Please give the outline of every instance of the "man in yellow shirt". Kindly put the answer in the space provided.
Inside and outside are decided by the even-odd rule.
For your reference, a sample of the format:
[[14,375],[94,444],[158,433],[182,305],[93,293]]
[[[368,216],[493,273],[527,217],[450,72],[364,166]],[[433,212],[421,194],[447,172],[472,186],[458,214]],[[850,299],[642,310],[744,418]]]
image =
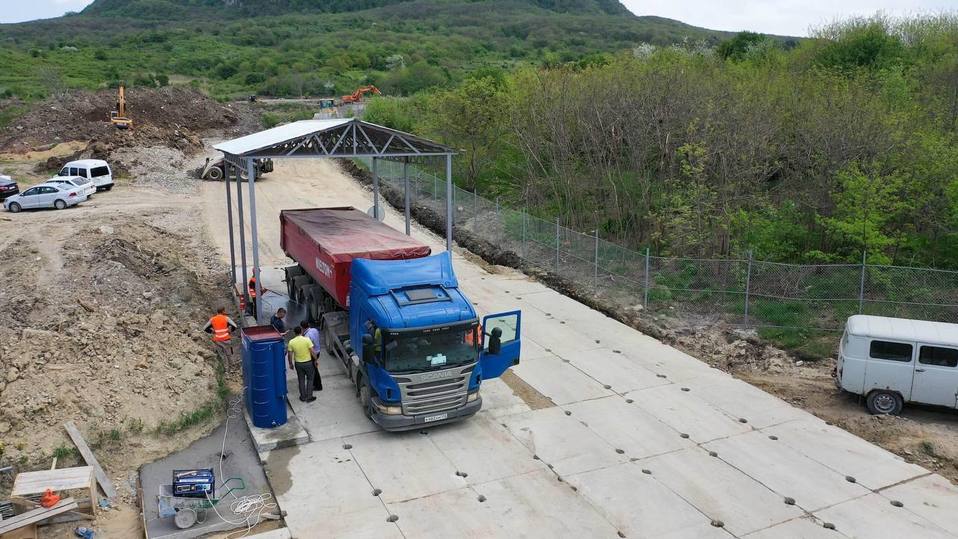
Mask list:
[[303,335],[301,327],[297,326],[294,329],[295,337],[287,344],[287,357],[290,368],[295,369],[297,376],[300,402],[312,402],[316,400],[313,394],[316,371],[315,363],[316,355],[313,349],[313,344],[311,340]]

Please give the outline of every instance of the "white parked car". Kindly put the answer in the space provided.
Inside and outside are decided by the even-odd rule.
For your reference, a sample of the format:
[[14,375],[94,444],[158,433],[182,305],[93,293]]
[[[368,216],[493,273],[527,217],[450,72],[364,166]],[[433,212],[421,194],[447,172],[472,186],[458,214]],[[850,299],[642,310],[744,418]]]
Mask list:
[[67,162],[59,172],[57,176],[66,177],[78,176],[92,180],[98,190],[103,190],[108,191],[112,189],[113,185],[112,171],[107,162],[102,160],[90,159]]
[[946,406],[952,408],[958,407],[958,324],[861,315],[855,315],[848,319],[841,343],[835,372],[837,385],[843,390],[866,397],[866,406],[872,414],[899,414],[905,402]]
[[80,192],[87,199],[97,192],[97,188],[93,181],[87,178],[76,176],[56,176],[43,183],[62,185],[74,188]]
[[13,213],[26,209],[52,208],[61,209],[73,206],[86,199],[76,188],[67,189],[65,185],[49,184],[44,183],[32,187],[3,201],[4,208]]

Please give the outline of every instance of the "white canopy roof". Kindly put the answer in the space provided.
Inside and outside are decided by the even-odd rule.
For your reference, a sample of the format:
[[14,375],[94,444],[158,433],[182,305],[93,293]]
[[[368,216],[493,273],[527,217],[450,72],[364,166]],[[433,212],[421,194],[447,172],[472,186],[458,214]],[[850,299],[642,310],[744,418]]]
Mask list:
[[342,158],[371,157],[383,158],[450,155],[456,153],[451,148],[417,136],[354,118],[340,119],[325,119],[296,121],[214,145],[214,148],[224,153],[227,159],[244,158],[314,157],[338,157]]
[[266,147],[272,146],[317,132],[326,130],[347,124],[352,119],[322,119],[318,120],[303,120],[281,125],[262,131],[213,145],[215,149],[234,155],[242,155]]

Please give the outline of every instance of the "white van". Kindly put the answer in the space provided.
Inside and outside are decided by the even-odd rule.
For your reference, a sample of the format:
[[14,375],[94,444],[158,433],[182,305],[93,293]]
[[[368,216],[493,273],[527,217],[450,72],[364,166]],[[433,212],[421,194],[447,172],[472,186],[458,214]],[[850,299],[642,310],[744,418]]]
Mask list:
[[861,315],[856,315],[849,318],[841,341],[835,373],[836,383],[842,390],[865,396],[867,409],[874,414],[899,414],[905,402],[946,406],[952,408],[958,407],[958,324]]
[[97,190],[103,190],[108,191],[112,189],[113,185],[112,171],[106,161],[93,159],[86,159],[84,160],[72,161],[68,163],[59,171],[58,176],[78,176],[92,180],[95,185]]

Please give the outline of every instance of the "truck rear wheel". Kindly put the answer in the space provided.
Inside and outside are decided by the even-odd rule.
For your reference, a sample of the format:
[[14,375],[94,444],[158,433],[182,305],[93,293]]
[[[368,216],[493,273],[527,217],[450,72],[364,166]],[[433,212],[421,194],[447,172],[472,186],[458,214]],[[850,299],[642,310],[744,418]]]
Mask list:
[[218,166],[212,166],[207,172],[204,179],[212,181],[220,181],[224,178],[223,169]]
[[287,278],[287,282],[289,297],[293,300],[298,301],[299,292],[304,286],[308,286],[312,282],[310,276],[301,274]]

